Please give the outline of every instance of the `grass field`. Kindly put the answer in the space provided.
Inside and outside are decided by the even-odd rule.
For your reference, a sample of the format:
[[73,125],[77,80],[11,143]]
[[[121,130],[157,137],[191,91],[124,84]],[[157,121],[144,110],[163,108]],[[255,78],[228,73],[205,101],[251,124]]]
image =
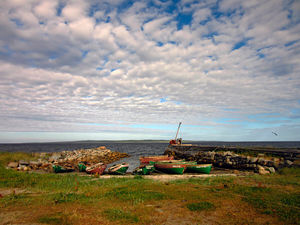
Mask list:
[[0,153],[0,224],[300,224],[300,168],[285,169],[274,175],[255,175],[243,177],[220,177],[184,179],[168,182],[155,181],[138,176],[131,178],[121,178],[101,179],[94,177],[64,174],[46,174],[19,172],[5,168],[7,162],[20,159],[30,159],[32,155],[23,153]]

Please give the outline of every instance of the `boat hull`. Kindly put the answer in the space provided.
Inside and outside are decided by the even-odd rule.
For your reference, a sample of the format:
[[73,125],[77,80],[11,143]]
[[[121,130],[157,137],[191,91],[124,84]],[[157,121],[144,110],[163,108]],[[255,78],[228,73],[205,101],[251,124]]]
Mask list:
[[53,168],[54,173],[62,173],[71,172],[75,170],[69,168],[65,168],[59,165],[54,165],[52,166]]
[[134,174],[143,175],[148,175],[152,173],[152,171],[153,173],[155,169],[154,165],[150,165],[150,164],[148,165],[143,165],[137,168],[134,172]]
[[197,165],[187,165],[186,172],[195,173],[202,173],[209,174],[211,170],[212,166],[212,164],[199,164]]
[[183,174],[186,168],[186,165],[184,164],[180,164],[164,163],[156,163],[154,164],[155,168],[156,169],[162,172],[173,174]]
[[155,162],[167,160],[173,160],[174,158],[173,156],[163,155],[161,156],[154,156],[140,157],[140,163],[143,164],[149,164],[150,161]]
[[104,172],[107,166],[108,165],[102,164],[96,164],[94,165],[86,168],[86,172],[89,174],[93,174],[102,175]]
[[[191,165],[197,165],[197,162],[196,161],[192,161],[178,160],[165,160],[163,161],[159,161],[159,163],[168,164],[176,164]],[[150,161],[149,164],[152,165],[153,163],[153,165],[157,162]]]
[[84,164],[80,164],[82,163],[78,164],[79,173],[80,172],[86,172],[86,165]]
[[129,166],[127,163],[122,163],[124,164],[119,164],[111,167],[108,169],[108,173],[111,174],[118,175],[122,175],[126,174],[127,171]]

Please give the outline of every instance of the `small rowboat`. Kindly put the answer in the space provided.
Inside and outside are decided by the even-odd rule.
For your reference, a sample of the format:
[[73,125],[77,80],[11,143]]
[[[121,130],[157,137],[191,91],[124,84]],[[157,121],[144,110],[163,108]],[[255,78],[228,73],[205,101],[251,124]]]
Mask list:
[[212,166],[212,164],[199,164],[197,165],[187,165],[186,172],[197,173],[202,173],[209,174],[211,170]]
[[186,164],[167,163],[156,162],[154,165],[157,170],[167,173],[178,174],[183,174],[187,166]]
[[86,172],[86,167],[87,167],[84,163],[80,163],[79,162],[78,167],[79,172]]
[[[174,164],[184,164],[193,165],[197,165],[197,162],[196,161],[192,161],[178,160],[162,160],[164,161],[159,161],[159,163],[164,163],[171,164],[169,163]],[[157,162],[150,161],[149,163],[151,166],[151,164],[153,165]]]
[[103,174],[107,166],[106,164],[102,163],[99,163],[95,164],[89,167],[86,167],[86,172],[90,174],[94,174],[101,175]]
[[173,160],[174,158],[173,156],[163,155],[161,156],[154,156],[140,157],[140,163],[143,164],[149,164],[150,161],[155,162],[166,160]]
[[148,165],[142,165],[134,170],[133,172],[134,174],[143,175],[148,175],[154,171],[155,169],[154,164],[150,165],[150,164]]
[[56,173],[60,173],[71,172],[75,170],[71,168],[66,168],[59,165],[53,165],[52,168],[53,166],[53,171]]
[[123,175],[125,174],[128,169],[129,165],[128,163],[121,163],[123,164],[118,164],[113,166],[108,169],[108,171],[110,174]]

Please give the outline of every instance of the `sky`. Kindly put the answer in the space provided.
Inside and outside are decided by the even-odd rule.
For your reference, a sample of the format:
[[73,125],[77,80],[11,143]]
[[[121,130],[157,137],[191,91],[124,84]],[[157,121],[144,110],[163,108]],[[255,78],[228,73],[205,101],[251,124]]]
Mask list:
[[144,0],[137,1],[115,0],[0,0],[0,143],[85,140],[163,139],[167,140],[175,137],[178,123],[182,122],[180,134],[183,140],[214,141],[300,141],[300,0],[294,0],[181,0]]

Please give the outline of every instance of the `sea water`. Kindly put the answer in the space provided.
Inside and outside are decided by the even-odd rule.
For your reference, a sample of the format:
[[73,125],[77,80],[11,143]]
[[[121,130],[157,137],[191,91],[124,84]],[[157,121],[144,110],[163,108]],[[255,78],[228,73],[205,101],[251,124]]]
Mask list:
[[[162,155],[167,147],[169,143],[155,142],[114,142],[92,141],[81,141],[79,142],[64,142],[42,143],[32,143],[10,144],[0,144],[0,152],[6,151],[7,152],[48,152],[69,151],[78,149],[82,149],[95,148],[101,146],[106,146],[107,149],[124,153],[128,153],[130,157],[122,159],[118,161],[108,165],[109,166],[113,165],[118,163],[125,162],[129,163],[129,167],[128,172],[132,172],[135,168],[139,166],[139,156],[156,155]],[[227,147],[232,146],[251,147],[255,147],[259,146],[266,147],[293,148],[300,148],[300,142],[214,142],[205,141],[201,142],[191,142],[198,145],[219,146],[225,146]],[[188,142],[183,142],[186,144]]]

